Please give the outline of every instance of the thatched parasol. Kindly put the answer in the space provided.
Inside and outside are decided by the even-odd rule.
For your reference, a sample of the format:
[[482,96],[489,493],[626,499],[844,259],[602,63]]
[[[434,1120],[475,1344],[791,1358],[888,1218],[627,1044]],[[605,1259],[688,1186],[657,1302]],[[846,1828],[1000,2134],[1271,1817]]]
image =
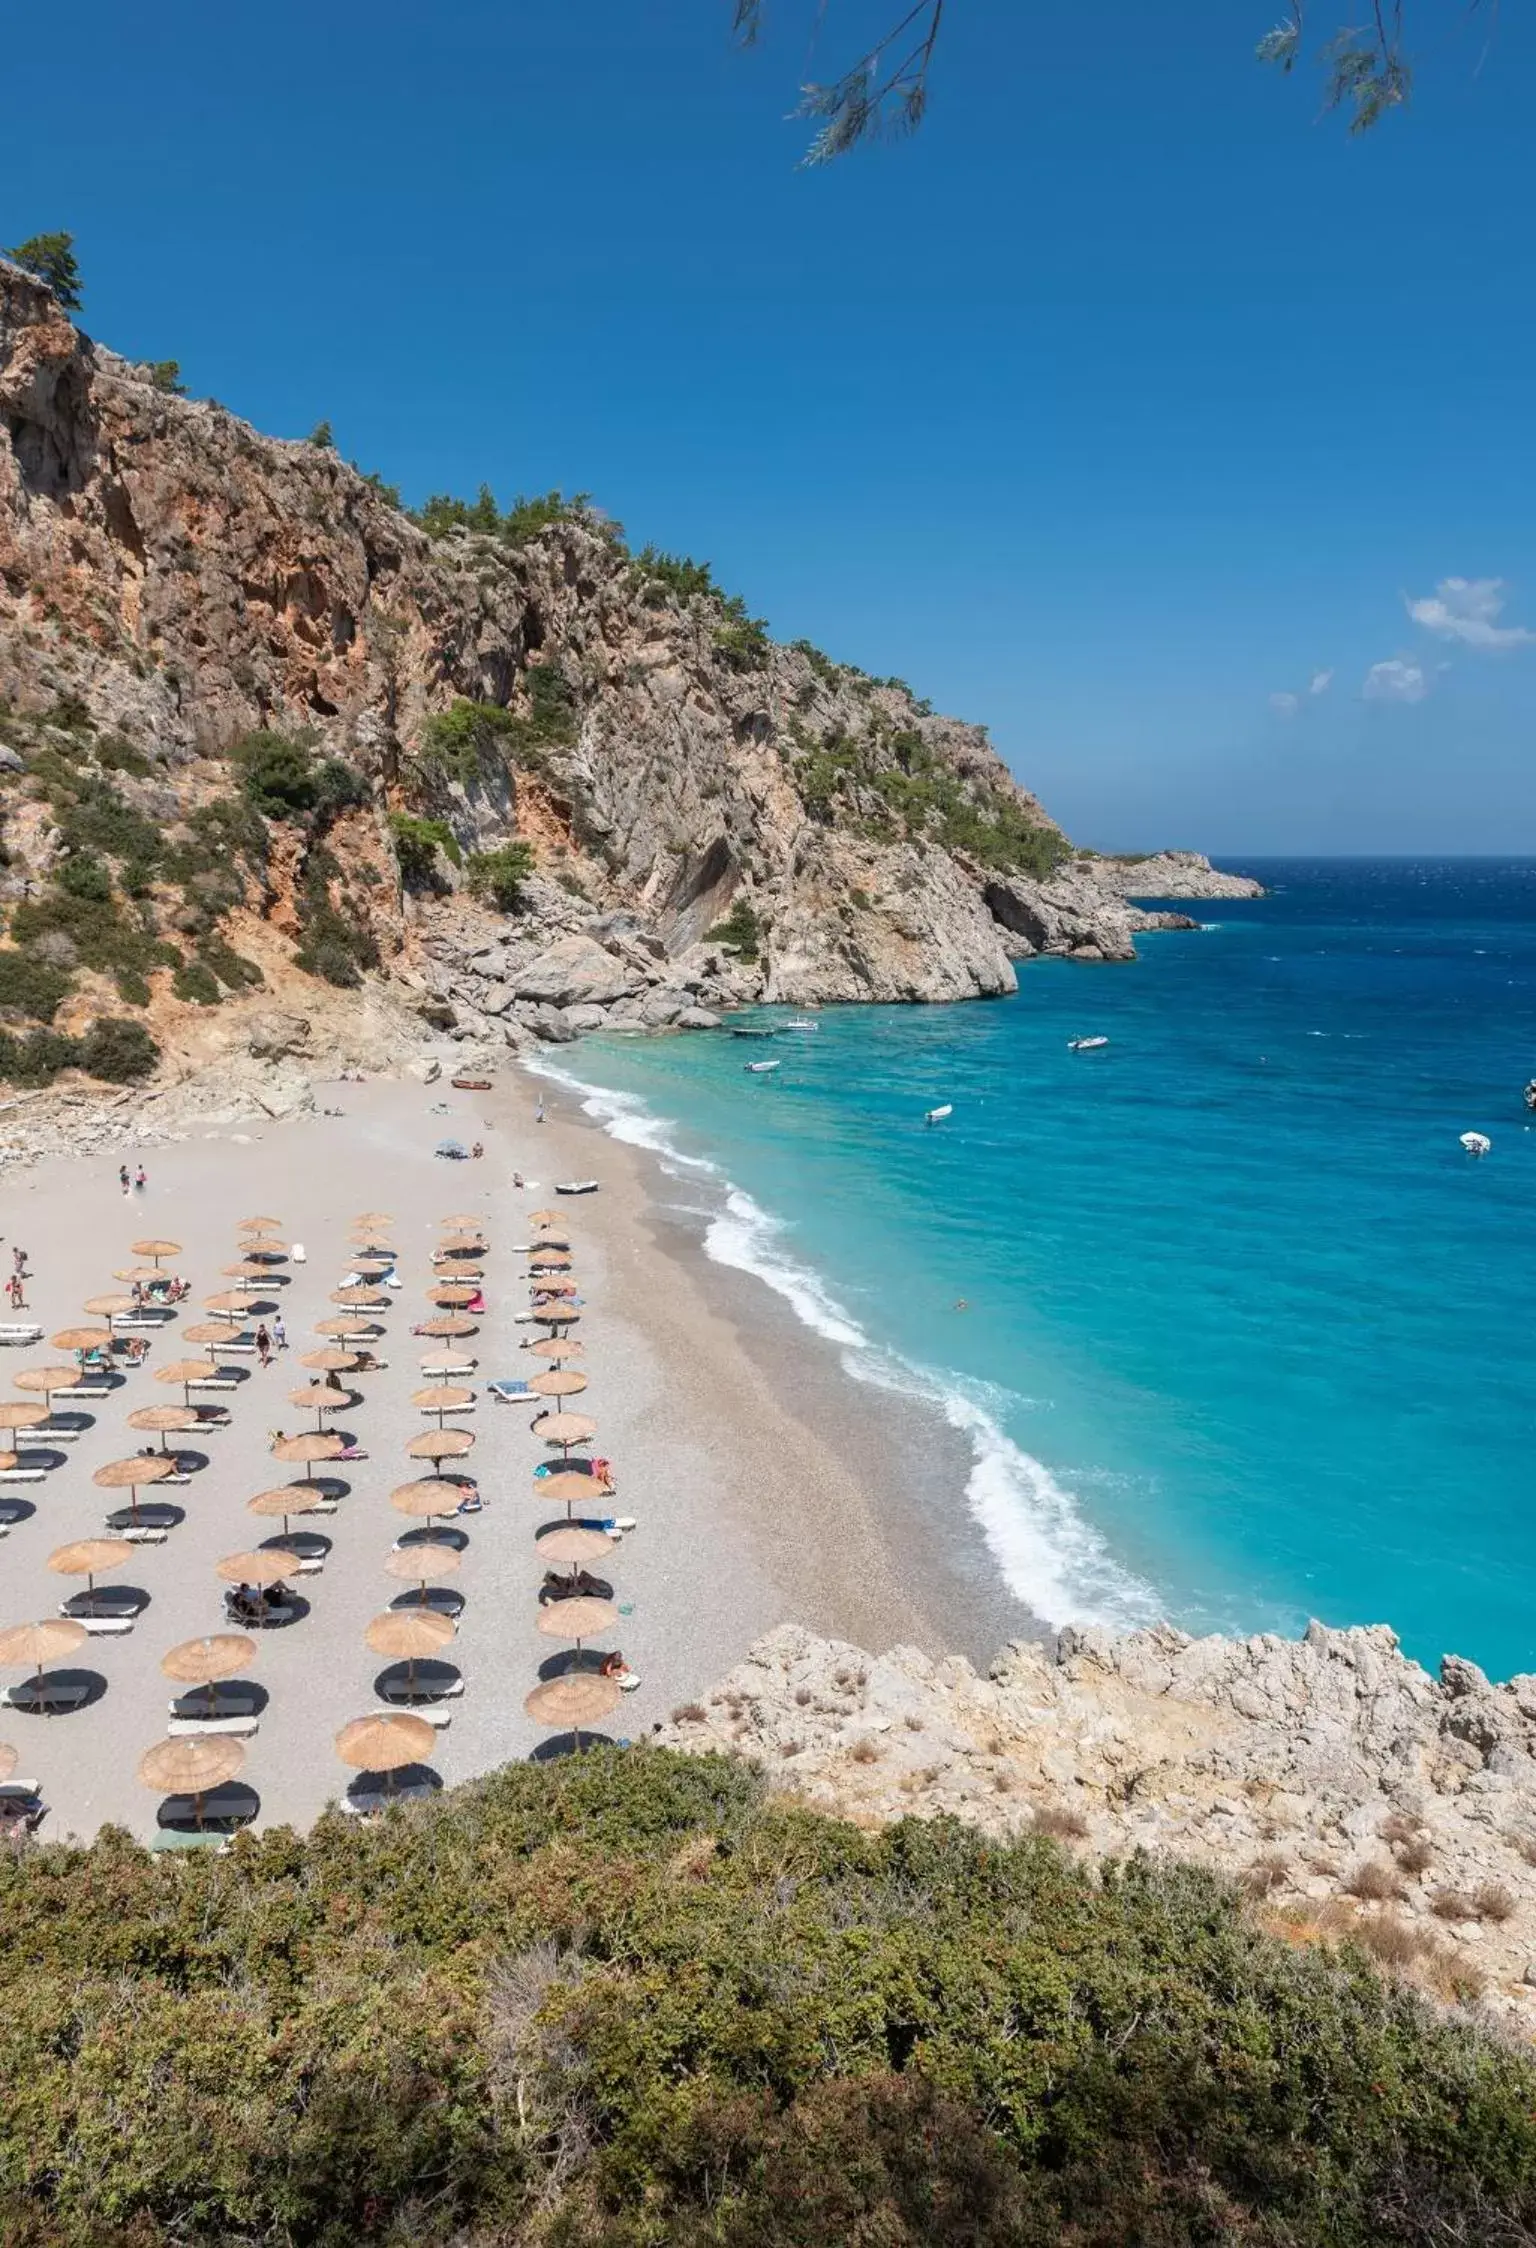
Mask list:
[[178,1360],[154,1371],[155,1382],[166,1384],[182,1384],[187,1404],[190,1408],[190,1385],[195,1380],[201,1381],[208,1379],[212,1362],[210,1358]]
[[284,1539],[288,1536],[288,1524],[290,1515],[312,1512],[321,1502],[320,1488],[311,1482],[278,1487],[259,1493],[247,1501],[247,1510],[262,1518],[282,1518]]
[[539,1396],[556,1398],[574,1396],[583,1393],[588,1386],[587,1376],[579,1372],[558,1369],[533,1376],[528,1383],[529,1392]]
[[355,1394],[345,1389],[331,1387],[323,1383],[319,1383],[289,1393],[289,1402],[303,1410],[315,1410],[318,1425],[323,1414],[348,1408],[356,1402]]
[[0,1402],[0,1430],[18,1431],[37,1428],[50,1418],[48,1408],[24,1403]]
[[62,1330],[52,1337],[53,1347],[61,1349],[87,1351],[109,1346],[112,1340],[112,1333],[109,1327],[91,1327],[79,1326]]
[[591,1416],[573,1413],[554,1412],[544,1414],[531,1424],[532,1430],[543,1442],[567,1452],[574,1446],[590,1441],[596,1435],[597,1423]]
[[578,1751],[582,1726],[592,1727],[619,1705],[621,1689],[616,1681],[589,1671],[574,1671],[558,1676],[534,1688],[525,1699],[524,1711],[539,1724],[573,1731]]
[[282,1221],[276,1217],[256,1215],[238,1221],[237,1230],[246,1233],[268,1233],[282,1230]]
[[557,1305],[535,1306],[534,1315],[538,1323],[552,1328],[567,1327],[577,1323],[581,1315],[577,1309]]
[[92,1480],[97,1487],[111,1490],[128,1489],[135,1492],[140,1487],[153,1484],[175,1472],[173,1461],[162,1454],[140,1454],[105,1464],[94,1471]]
[[220,1580],[233,1585],[248,1584],[263,1589],[270,1589],[282,1581],[294,1566],[293,1556],[264,1548],[222,1557],[215,1565],[215,1573]]
[[209,1346],[229,1342],[230,1330],[227,1320],[209,1320],[196,1323],[180,1331],[182,1340]]
[[106,1318],[110,1325],[117,1316],[130,1312],[135,1308],[135,1299],[131,1294],[117,1293],[108,1293],[85,1300],[82,1307],[87,1313]]
[[265,1263],[249,1258],[239,1260],[220,1268],[224,1276],[238,1279],[247,1288],[257,1281],[268,1277],[268,1269]]
[[443,1426],[446,1413],[475,1403],[476,1392],[472,1389],[456,1384],[440,1384],[425,1387],[412,1394],[411,1402],[421,1410],[437,1412],[439,1427]]
[[474,1448],[475,1438],[471,1431],[455,1428],[441,1427],[424,1431],[410,1439],[405,1447],[407,1456],[413,1459],[437,1460],[464,1457]]
[[392,1214],[374,1211],[359,1214],[353,1222],[357,1225],[389,1225],[395,1223]]
[[306,1471],[306,1480],[312,1480],[312,1463],[333,1460],[346,1449],[343,1439],[335,1432],[313,1431],[282,1437],[272,1444],[273,1456],[285,1464],[304,1464]]
[[356,1310],[384,1310],[389,1308],[390,1299],[387,1294],[364,1287],[342,1287],[331,1291],[329,1301]]
[[255,1658],[256,1643],[244,1635],[227,1633],[207,1636],[178,1644],[161,1657],[161,1672],[176,1683],[207,1687],[209,1714],[217,1709],[216,1684],[245,1670]]
[[534,1479],[533,1495],[536,1500],[565,1503],[568,1510],[574,1505],[610,1497],[609,1489],[593,1475],[570,1469]]
[[547,1209],[531,1213],[527,1222],[532,1226],[556,1225],[565,1222],[566,1214],[559,1210]]
[[420,1323],[419,1333],[436,1338],[448,1338],[464,1336],[478,1332],[477,1321],[460,1313],[445,1312],[435,1315]]
[[529,1346],[531,1355],[552,1364],[558,1364],[585,1356],[585,1346],[581,1341],[573,1337],[542,1340]]
[[619,1608],[609,1600],[583,1596],[548,1602],[539,1609],[537,1627],[541,1635],[580,1646],[586,1639],[618,1629]]
[[336,1752],[344,1762],[364,1772],[384,1772],[393,1786],[393,1772],[424,1759],[435,1743],[435,1731],[428,1721],[405,1712],[376,1713],[349,1722],[335,1737]]
[[428,1301],[443,1308],[462,1308],[470,1303],[480,1291],[478,1284],[453,1282],[434,1285],[427,1292]]
[[575,1570],[591,1560],[612,1557],[616,1542],[605,1532],[572,1521],[544,1531],[535,1540],[535,1552],[546,1567],[567,1566]]
[[419,1362],[422,1373],[450,1376],[467,1370],[463,1351],[450,1348],[424,1355]]
[[528,1261],[530,1273],[569,1272],[574,1264],[570,1251],[563,1248],[535,1249],[529,1252]]
[[226,1291],[203,1298],[203,1308],[226,1318],[247,1319],[253,1307],[248,1291]]
[[149,1257],[158,1269],[163,1258],[179,1254],[182,1247],[180,1243],[166,1239],[152,1239],[134,1241],[130,1246],[135,1257]]
[[149,1265],[136,1265],[126,1268],[114,1268],[113,1277],[119,1281],[144,1285],[164,1279],[158,1267]]
[[13,1377],[13,1386],[29,1393],[49,1395],[76,1387],[81,1382],[81,1372],[78,1366],[72,1364],[27,1368]]
[[72,1576],[84,1575],[87,1580],[87,1597],[93,1613],[95,1609],[95,1577],[97,1573],[119,1566],[135,1551],[129,1541],[119,1538],[93,1538],[76,1541],[56,1549],[48,1558],[47,1566],[55,1573]]
[[314,1332],[327,1336],[341,1338],[379,1335],[382,1331],[377,1321],[355,1314],[325,1319],[316,1323]]
[[477,1229],[484,1225],[484,1213],[456,1213],[443,1217],[438,1222],[442,1230]]
[[37,1680],[41,1686],[45,1662],[77,1651],[87,1637],[85,1626],[73,1619],[51,1618],[39,1622],[14,1625],[0,1631],[0,1667],[35,1668]]
[[414,1661],[436,1655],[455,1638],[457,1628],[453,1619],[430,1607],[420,1606],[386,1611],[372,1619],[364,1634],[367,1646],[376,1654],[406,1661],[406,1691],[414,1693]]
[[429,1521],[435,1517],[455,1514],[468,1493],[464,1486],[444,1479],[431,1478],[408,1483],[398,1487],[391,1493],[391,1504],[398,1511],[408,1516]]
[[377,1277],[392,1271],[398,1261],[394,1253],[389,1251],[376,1251],[354,1255],[351,1260],[351,1269],[368,1277]]
[[386,1555],[384,1570],[394,1579],[415,1584],[419,1589],[419,1596],[424,1602],[428,1583],[456,1573],[462,1565],[462,1556],[458,1548],[444,1542],[427,1539],[397,1547]]
[[343,1349],[326,1347],[300,1356],[300,1364],[311,1370],[340,1372],[355,1369],[358,1364],[357,1354]]
[[164,1796],[191,1795],[195,1825],[202,1827],[202,1799],[208,1790],[233,1778],[244,1767],[245,1751],[242,1742],[228,1737],[186,1737],[159,1741],[143,1754],[136,1769],[139,1782]]
[[138,1408],[127,1416],[127,1425],[135,1431],[160,1434],[162,1440],[161,1451],[171,1457],[173,1449],[164,1443],[166,1433],[195,1431],[203,1424],[195,1407],[167,1405]]

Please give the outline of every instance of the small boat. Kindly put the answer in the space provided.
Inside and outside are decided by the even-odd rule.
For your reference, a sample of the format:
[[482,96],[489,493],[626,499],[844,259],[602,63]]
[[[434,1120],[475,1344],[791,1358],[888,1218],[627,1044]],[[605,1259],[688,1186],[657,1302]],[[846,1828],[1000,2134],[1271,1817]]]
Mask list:
[[564,1195],[583,1195],[598,1191],[599,1182],[594,1179],[555,1183],[555,1192]]
[[774,1028],[762,1026],[731,1025],[731,1034],[737,1038],[769,1039],[776,1035]]
[[464,1076],[455,1076],[450,1082],[456,1089],[476,1091],[490,1090],[492,1081],[487,1078],[479,1078]]
[[1524,1105],[1527,1111],[1536,1111],[1536,1078],[1527,1083],[1524,1089],[1523,1096]]
[[0,1346],[21,1346],[33,1344],[41,1340],[44,1329],[40,1323],[0,1322]]
[[819,1023],[815,1020],[807,1018],[793,1018],[778,1026],[781,1031],[797,1033],[815,1033],[819,1031]]
[[924,1120],[927,1125],[934,1125],[943,1121],[950,1117],[953,1112],[953,1104],[946,1103],[935,1107],[925,1113]]
[[1459,1143],[1469,1155],[1480,1158],[1490,1152],[1492,1143],[1487,1135],[1474,1131],[1467,1131],[1460,1135]]
[[1097,1050],[1106,1047],[1110,1041],[1104,1034],[1086,1037],[1076,1038],[1068,1041],[1068,1050],[1076,1052]]
[[778,1059],[768,1061],[748,1063],[745,1067],[747,1073],[756,1074],[766,1074],[777,1070],[782,1066]]

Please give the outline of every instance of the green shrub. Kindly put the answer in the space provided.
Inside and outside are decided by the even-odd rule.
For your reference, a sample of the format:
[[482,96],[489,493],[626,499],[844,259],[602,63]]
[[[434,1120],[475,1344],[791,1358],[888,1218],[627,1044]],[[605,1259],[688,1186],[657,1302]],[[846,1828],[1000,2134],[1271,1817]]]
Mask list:
[[115,984],[119,997],[127,1004],[146,1008],[150,1003],[152,995],[151,988],[147,980],[139,971],[131,969],[119,969],[115,975]]
[[182,382],[179,362],[173,358],[146,364],[146,372],[153,387],[168,395],[183,396],[187,395],[187,386]]
[[71,232],[61,230],[32,236],[3,254],[44,281],[52,291],[63,309],[76,312],[81,306],[81,279],[73,248],[74,238]]
[[60,890],[18,904],[12,915],[11,933],[20,950],[34,953],[41,938],[63,939],[65,948],[83,965],[104,974],[124,968],[144,972],[168,959],[179,963],[180,953],[164,945],[140,917],[128,917],[115,899],[82,898]]
[[759,956],[759,945],[766,926],[745,897],[738,896],[732,904],[729,914],[706,931],[704,941],[718,943],[747,962],[755,962]]
[[764,669],[768,661],[770,645],[765,620],[750,617],[740,596],[731,596],[723,601],[724,621],[712,632],[712,643],[716,651],[731,668],[743,672]]
[[412,517],[430,536],[440,537],[457,528],[499,538],[515,548],[525,545],[551,527],[568,521],[603,530],[608,536],[616,536],[616,527],[604,523],[594,514],[589,493],[578,493],[568,498],[558,490],[535,496],[519,495],[503,515],[489,486],[482,483],[475,503],[468,503],[448,494],[433,494]]
[[112,736],[100,744],[97,751],[98,762],[103,770],[126,772],[137,777],[146,777],[154,770],[152,761],[122,736]]
[[648,544],[635,558],[630,571],[631,579],[641,590],[643,599],[653,590],[671,594],[684,603],[695,596],[708,597],[721,595],[709,564],[697,562],[686,556],[670,554]]
[[314,809],[317,799],[317,782],[312,755],[308,748],[279,733],[263,729],[245,736],[230,752],[248,801],[263,816],[280,822],[301,819]]
[[131,860],[149,868],[155,866],[164,854],[163,832],[157,824],[127,804],[107,783],[88,781],[82,785],[75,800],[61,811],[60,830],[62,842],[71,853],[95,853],[120,860]]
[[21,1039],[0,1031],[0,1079],[25,1087],[39,1087],[50,1083],[62,1070],[79,1064],[81,1053],[80,1042],[47,1029],[39,1029]]
[[402,879],[408,888],[441,887],[437,857],[439,850],[456,866],[462,863],[462,851],[451,830],[443,820],[421,818],[398,810],[390,814],[390,823]]
[[80,1043],[79,1065],[91,1076],[112,1083],[133,1083],[151,1073],[160,1058],[160,1049],[144,1025],[127,1018],[104,1018],[94,1024]]
[[113,887],[110,872],[102,861],[89,852],[81,851],[66,859],[60,867],[57,878],[60,887],[69,895],[75,898],[105,903],[113,897]]
[[444,712],[431,714],[424,724],[421,737],[423,760],[436,775],[468,786],[492,764],[517,730],[512,714],[500,706],[460,697]]
[[498,910],[508,913],[516,911],[522,903],[523,887],[533,870],[534,856],[532,845],[524,841],[514,841],[487,852],[471,854],[467,862],[468,885],[472,894],[493,904]]
[[184,962],[173,979],[173,989],[177,997],[183,1000],[209,1006],[218,1004],[221,995],[218,983],[210,969],[200,959]]
[[264,982],[262,971],[256,964],[234,950],[222,936],[214,933],[202,939],[198,948],[199,958],[226,988],[233,991],[261,986]]
[[17,950],[0,949],[0,1009],[15,1010],[40,1023],[51,1023],[59,1005],[72,987],[72,977],[62,970]]

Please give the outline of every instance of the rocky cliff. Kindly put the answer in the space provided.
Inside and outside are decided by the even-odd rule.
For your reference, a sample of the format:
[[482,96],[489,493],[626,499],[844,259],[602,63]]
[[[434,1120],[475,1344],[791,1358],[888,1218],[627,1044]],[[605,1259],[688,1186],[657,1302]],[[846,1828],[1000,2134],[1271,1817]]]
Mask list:
[[946,1812],[1000,1834],[1034,1824],[1102,1857],[1154,1848],[1208,1861],[1239,1877],[1294,1940],[1347,1935],[1442,1996],[1472,1996],[1526,2034],[1536,2033],[1536,1676],[1494,1685],[1472,1663],[1448,1656],[1436,1679],[1403,1655],[1387,1627],[1333,1631],[1313,1622],[1301,1640],[1191,1638],[1165,1625],[1124,1638],[1068,1629],[1053,1649],[1017,1642],[981,1678],[968,1662],[901,1647],[877,1658],[789,1626],[764,1639],[703,1705],[678,1710],[662,1737],[671,1746],[726,1749],[762,1760],[774,1781],[859,1822]]
[[[628,546],[586,504],[550,500],[512,513],[434,502],[419,521],[322,442],[278,442],[91,342],[34,278],[0,261],[0,772],[7,938],[0,950],[0,1022],[76,1038],[106,1009],[142,1020],[177,1054],[206,1044],[196,1011],[255,993],[303,1003],[305,982],[392,978],[452,1009],[441,985],[467,974],[472,1035],[549,1035],[619,1005],[664,1021],[739,1001],[946,1000],[1013,990],[1016,960],[1041,951],[1118,960],[1150,920],[1124,901],[1111,861],[1073,860],[1066,839],[973,726],[937,716],[900,681],[874,679],[803,644],[780,646],[696,564]],[[574,976],[539,953],[584,933],[611,965]],[[39,1079],[70,1054],[34,1033],[10,1074]],[[510,998],[498,1015],[475,1007],[493,980]],[[494,945],[511,978],[477,974]]]

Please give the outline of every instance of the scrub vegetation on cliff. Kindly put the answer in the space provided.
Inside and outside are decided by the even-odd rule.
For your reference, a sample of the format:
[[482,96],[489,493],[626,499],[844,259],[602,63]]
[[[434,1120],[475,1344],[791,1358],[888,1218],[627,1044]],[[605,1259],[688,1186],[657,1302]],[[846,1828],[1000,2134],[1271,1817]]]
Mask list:
[[1536,2066],[1383,1981],[1360,1954],[1288,1946],[1257,1931],[1236,1892],[1201,1871],[1139,1859],[1093,1872],[1040,1836],[1000,1845],[945,1819],[868,1833],[771,1800],[750,1768],[722,1758],[600,1751],[550,1767],[513,1766],[428,1806],[360,1827],[332,1815],[305,1841],[285,1829],[245,1836],[225,1860],[157,1861],[111,1829],[91,1848],[37,1847],[0,1865],[1,2043],[8,2094],[0,2119],[0,2229],[14,2248],[97,2248],[98,2243],[544,2242],[607,2248],[702,2242],[1120,2248],[1127,2242],[1326,2248],[1530,2242],[1536,2211]]

